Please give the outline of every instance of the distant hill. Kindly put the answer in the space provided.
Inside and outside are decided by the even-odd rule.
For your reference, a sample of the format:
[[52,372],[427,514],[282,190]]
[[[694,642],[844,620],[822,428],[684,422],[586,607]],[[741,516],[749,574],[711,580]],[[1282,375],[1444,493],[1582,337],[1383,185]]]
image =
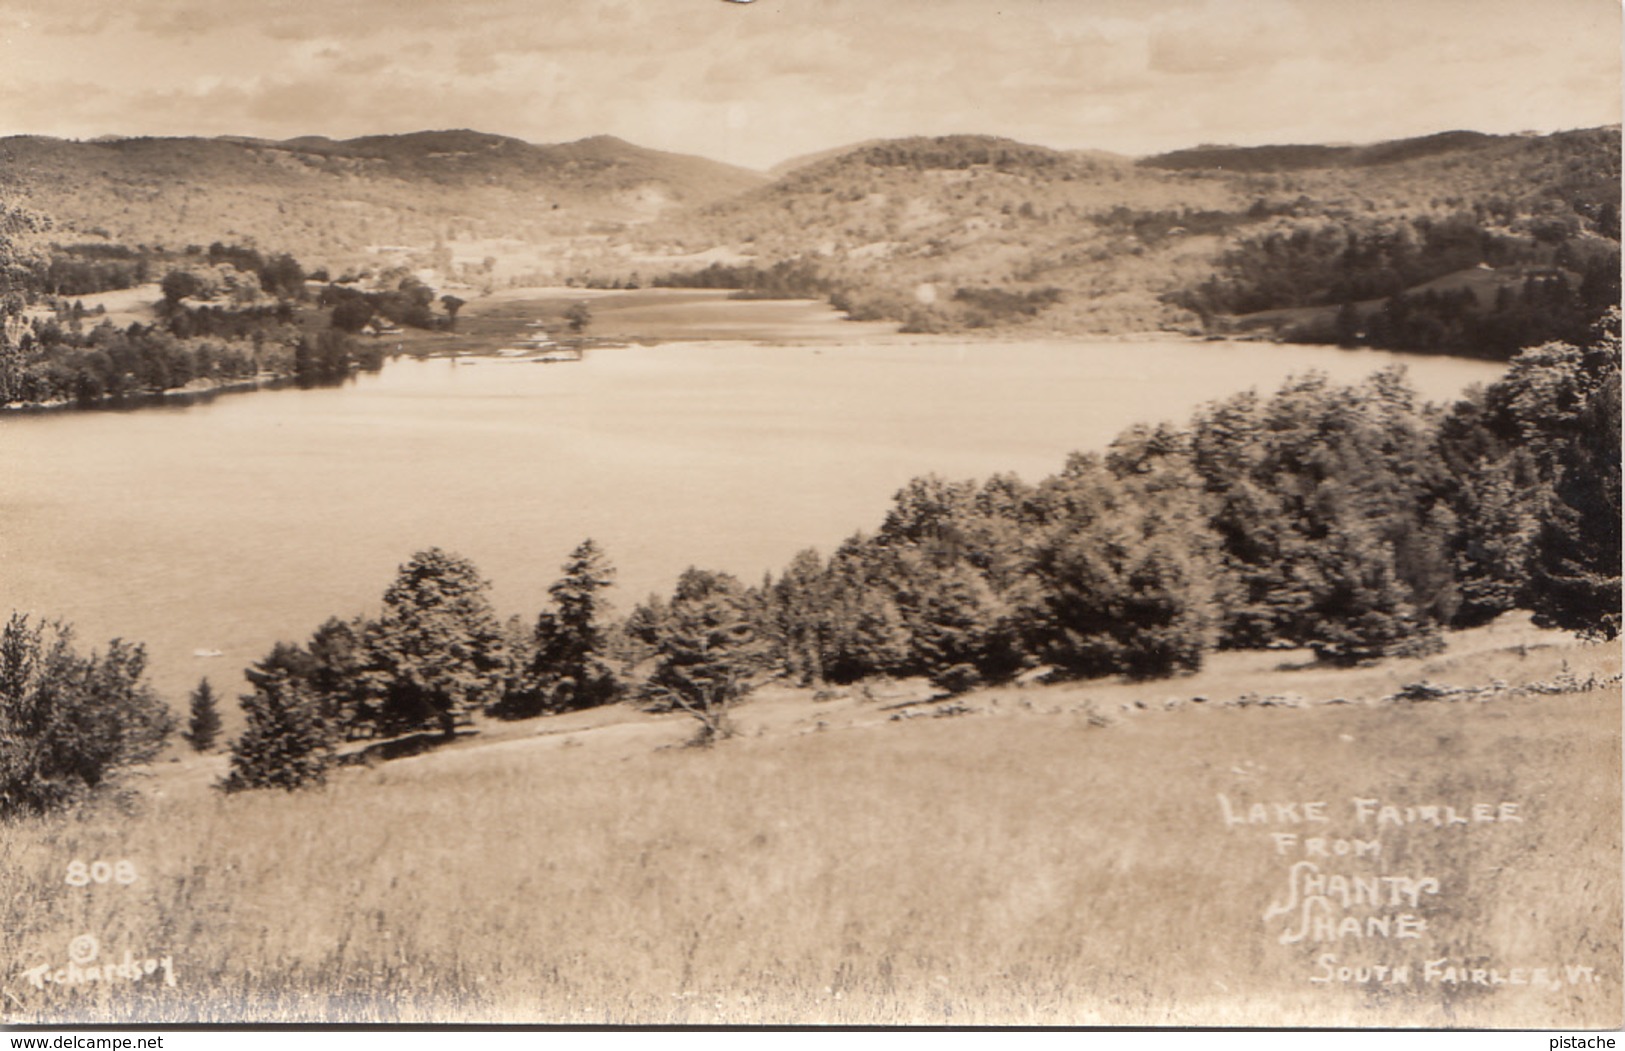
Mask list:
[[314,260],[351,254],[368,245],[410,245],[424,248],[451,239],[504,238],[538,241],[584,234],[740,193],[767,181],[766,175],[696,157],[644,149],[607,136],[554,145],[537,145],[506,137],[461,130],[366,137],[342,141],[309,136],[280,142],[243,138],[135,138],[78,142],[29,136],[0,139],[0,191],[54,217],[59,238],[172,245],[249,239]]
[[137,138],[75,142],[36,137],[0,138],[0,199],[18,199],[55,218],[58,243],[109,241],[169,247],[252,241],[266,251],[289,251],[309,265],[425,268],[478,287],[567,279],[620,287],[673,277],[714,288],[736,280],[762,295],[834,295],[855,317],[898,320],[920,332],[990,327],[1072,333],[1208,326],[1217,319],[1380,299],[1478,265],[1565,268],[1598,297],[1619,238],[1620,130],[1617,126],[1545,135],[1489,135],[1464,130],[1363,145],[1202,146],[1138,160],[1095,151],[1055,149],[988,134],[876,140],[793,158],[768,175],[685,155],[649,150],[606,135],[547,146],[465,129],[348,139]]
[[1364,145],[1270,145],[1247,147],[1205,145],[1145,158],[1139,162],[1145,166],[1173,170],[1211,169],[1238,172],[1283,172],[1316,168],[1355,167],[1393,163],[1429,156],[1477,149],[1519,137],[1495,136],[1467,131],[1451,131],[1426,136]]
[[[808,256],[843,282],[868,289],[860,314],[900,319],[933,296],[952,297],[961,286],[1036,290],[1057,284],[1089,291],[1044,314],[1064,326],[1155,327],[1168,313],[1144,289],[1129,243],[1137,237],[1131,229],[1101,227],[1093,218],[1114,213],[1159,214],[1168,226],[1178,226],[1185,211],[1239,210],[1246,200],[1221,180],[1139,168],[1126,158],[1047,148],[996,136],[960,135],[884,140],[805,160],[769,185],[629,231],[618,239],[639,256],[643,273],[659,272],[658,251],[679,255],[725,245],[736,257],[768,264]],[[1115,269],[1098,265],[1107,257],[1118,261]]]
[[[1076,160],[1127,163],[1131,158],[1106,151],[1090,150],[1059,151],[1039,146],[1030,146],[995,136],[959,135],[934,138],[921,137],[897,140],[874,139],[793,157],[768,169],[768,174],[778,180],[794,172],[831,160],[860,153],[868,163],[886,163],[887,156],[894,159],[910,155],[919,159],[923,150],[941,150],[946,143],[950,149],[970,151],[989,148],[1018,147],[1020,151],[1037,151],[1029,155],[1044,158],[1044,163],[1050,163],[1050,157],[1068,156]],[[962,159],[968,164],[975,163],[968,154],[963,157],[955,155],[947,166],[957,166]]]
[[781,178],[795,171],[854,151],[884,141],[879,139],[870,139],[857,143],[849,144],[795,156],[780,162],[767,169],[767,174],[774,179]]
[[[734,268],[808,262],[860,317],[892,317],[924,330],[995,325],[1070,332],[1199,326],[1202,316],[1338,303],[1350,287],[1359,299],[1387,295],[1476,264],[1543,266],[1601,259],[1618,240],[1619,130],[1602,128],[1542,136],[1497,136],[1461,131],[1374,144],[1199,148],[1137,161],[1106,154],[1057,150],[994,136],[966,135],[885,140],[796,159],[772,183],[629,231],[611,240],[648,275],[665,252],[673,269],[703,266],[724,253]],[[1271,259],[1291,260],[1292,274],[1268,273]]]

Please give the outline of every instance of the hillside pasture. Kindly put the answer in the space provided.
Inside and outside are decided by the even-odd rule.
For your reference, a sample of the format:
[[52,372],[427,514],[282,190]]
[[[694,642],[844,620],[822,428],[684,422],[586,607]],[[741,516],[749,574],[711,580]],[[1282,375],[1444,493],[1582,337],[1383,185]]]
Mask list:
[[[770,688],[738,712],[743,735],[711,750],[685,748],[692,721],[613,708],[484,728],[481,736],[431,754],[339,772],[323,790],[223,796],[208,789],[221,758],[161,764],[146,777],[135,809],[21,823],[1,839],[5,1016],[9,1022],[545,1022],[599,1024],[1025,1024],[1595,1028],[1621,1024],[1620,654],[1509,620],[1453,637],[1446,654],[1352,670],[1314,668],[1300,652],[1225,654],[1196,676],[1150,684],[1102,681],[981,691],[947,702],[915,683],[876,683],[820,693]],[[1371,914],[1407,914],[1426,923],[1418,937],[1344,937],[1333,943],[1282,943],[1292,924],[1264,914],[1288,894],[1294,865],[1312,857],[1323,872],[1437,882],[1411,905],[1402,882]],[[71,937],[94,932],[105,956],[169,957],[175,979],[36,988],[22,975],[42,965],[62,967]],[[128,859],[140,877],[128,885],[65,886],[70,861]],[[1376,855],[1340,856],[1336,842],[1380,842]],[[1438,805],[1466,818],[1435,825],[1414,808]],[[1375,966],[1408,967],[1406,982],[1375,980]]]
[[527,322],[544,319],[556,330],[562,328],[562,315],[575,302],[587,302],[593,317],[584,334],[598,338],[630,342],[740,340],[785,343],[840,340],[844,344],[895,333],[898,325],[888,322],[852,322],[820,300],[734,300],[728,290],[687,289],[604,290],[568,288],[514,289],[469,301],[459,316],[458,338],[476,338],[486,343],[536,334],[525,329]]
[[[128,288],[65,298],[71,303],[78,303],[93,314],[83,320],[87,330],[105,321],[120,329],[126,328],[133,323],[151,326],[157,318],[157,306],[163,297],[158,284],[154,282]],[[27,317],[52,318],[55,312],[41,306],[26,310]],[[104,308],[106,313],[99,315],[94,314],[98,307]]]

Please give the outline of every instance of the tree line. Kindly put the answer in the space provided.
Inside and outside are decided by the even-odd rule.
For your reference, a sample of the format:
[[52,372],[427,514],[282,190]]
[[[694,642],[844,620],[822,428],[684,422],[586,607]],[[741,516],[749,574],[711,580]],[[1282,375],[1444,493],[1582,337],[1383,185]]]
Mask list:
[[[293,380],[303,385],[340,381],[356,370],[376,371],[383,364],[383,349],[358,343],[351,335],[379,312],[416,318],[433,295],[425,286],[403,283],[400,291],[371,295],[352,290],[322,299],[321,306],[334,306],[327,329],[307,333],[302,320],[306,274],[300,263],[288,254],[264,255],[254,248],[217,243],[192,250],[159,281],[162,294],[153,323],[132,322],[121,330],[77,301],[56,298],[54,317],[25,316],[28,299],[42,294],[40,270],[24,268],[0,303],[0,404],[96,404],[105,400],[164,393],[203,379],[214,385],[259,380]],[[90,259],[151,268],[162,256],[111,246],[93,246]],[[361,322],[352,324],[344,308],[353,301],[363,303]],[[441,297],[451,318],[463,303],[454,296]]]
[[[1299,218],[1238,239],[1220,257],[1214,275],[1199,284],[1167,293],[1165,300],[1194,312],[1211,326],[1222,316],[1298,307],[1339,307],[1335,321],[1299,323],[1283,332],[1289,339],[1505,359],[1521,348],[1552,340],[1579,340],[1599,313],[1620,300],[1617,208],[1604,208],[1589,233],[1575,214],[1526,216],[1496,229],[1486,225],[1497,213],[1477,208],[1442,217]],[[1471,290],[1443,291],[1416,288],[1441,277],[1473,268],[1511,273],[1515,280],[1500,280],[1491,300],[1482,301]],[[1378,310],[1357,310],[1354,304],[1381,301]]]
[[434,313],[433,306],[436,301],[433,289],[411,274],[405,274],[379,291],[369,292],[340,283],[328,283],[317,295],[318,306],[331,309],[330,320],[332,327],[347,332],[360,332],[379,317],[396,324],[429,330],[454,329],[457,313],[465,302],[459,297],[448,294],[438,298],[445,312],[443,317]]
[[360,344],[346,333],[330,329],[306,336],[292,319],[291,308],[251,308],[239,311],[178,307],[161,323],[146,325],[134,322],[121,330],[105,320],[87,332],[39,318],[20,328],[17,339],[0,339],[0,403],[93,405],[109,399],[155,394],[182,388],[197,380],[224,383],[292,379],[304,385],[342,380],[358,368],[375,371],[382,366],[383,350]]
[[702,269],[691,271],[673,271],[652,280],[652,287],[726,289],[734,291],[733,299],[813,299],[826,297],[836,289],[835,282],[825,275],[814,261],[804,258],[779,260],[770,266],[762,267],[752,263],[733,265],[715,262]]

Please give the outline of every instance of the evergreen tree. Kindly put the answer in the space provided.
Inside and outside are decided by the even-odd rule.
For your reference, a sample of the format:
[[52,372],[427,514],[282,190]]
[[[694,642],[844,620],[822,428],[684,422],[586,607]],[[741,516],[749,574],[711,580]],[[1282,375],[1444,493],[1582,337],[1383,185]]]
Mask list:
[[734,733],[729,712],[749,695],[757,675],[766,667],[767,647],[750,618],[746,593],[734,577],[692,569],[684,572],[657,638],[658,661],[643,690],[645,699],[652,707],[685,711],[701,723],[694,744],[709,745]]
[[1061,475],[1040,487],[1041,498],[1050,508],[1051,519],[1037,542],[1033,562],[1036,585],[1027,616],[1027,635],[1038,655],[1067,674],[1090,676],[1110,674],[1150,677],[1197,669],[1217,638],[1218,541],[1208,528],[1200,499],[1201,484],[1182,452],[1143,460],[1124,478],[1115,477],[1097,457],[1075,457]]
[[382,732],[401,732],[437,725],[446,737],[453,736],[460,721],[500,697],[509,667],[503,630],[487,597],[489,585],[468,560],[435,547],[415,554],[385,592],[382,617],[367,626],[365,641],[367,659],[360,683],[374,700],[377,722]]
[[608,606],[600,593],[614,584],[615,570],[598,546],[589,538],[572,551],[563,568],[564,575],[548,589],[554,607],[539,616],[530,648],[532,655],[522,681],[497,705],[496,713],[509,718],[532,716],[547,710],[562,711],[596,706],[612,701],[620,685],[613,669],[605,660],[606,640],[604,621]]
[[207,678],[201,679],[190,696],[189,704],[190,712],[188,730],[183,736],[192,749],[198,752],[206,752],[213,748],[217,736],[221,728],[221,720],[217,705],[217,698]]
[[914,659],[925,669],[932,684],[952,694],[1010,678],[1026,664],[1014,608],[997,594],[982,575],[965,563],[942,569],[922,568],[911,591],[910,645]]
[[1390,656],[1414,656],[1443,648],[1436,624],[1420,614],[1411,602],[1409,591],[1395,566],[1392,547],[1382,541],[1373,528],[1345,519],[1312,551],[1315,580],[1307,640],[1318,658],[1335,664],[1354,664]]
[[1467,627],[1483,624],[1518,606],[1527,585],[1530,554],[1539,522],[1539,508],[1547,488],[1534,479],[1527,456],[1516,449],[1507,455],[1482,462],[1472,474],[1462,477],[1456,500],[1458,529],[1451,544],[1461,602],[1451,625]]
[[846,593],[839,608],[845,612],[837,619],[837,628],[832,634],[831,650],[825,665],[824,678],[834,682],[849,682],[870,675],[906,675],[918,670],[915,661],[919,650],[913,647],[908,624],[893,595],[879,588],[856,588]]
[[246,719],[245,732],[232,744],[229,776],[218,786],[228,792],[262,788],[294,789],[323,783],[332,760],[333,729],[323,716],[320,703],[304,683],[277,669],[259,677],[253,692],[239,699]]
[[347,621],[331,617],[314,632],[303,652],[309,658],[303,665],[303,680],[320,703],[324,717],[341,737],[355,739],[375,735],[380,715],[366,689],[364,674],[368,657],[366,646],[368,623],[360,616]]
[[834,623],[835,589],[816,550],[808,549],[795,555],[781,577],[764,588],[767,605],[766,621],[776,660],[795,681],[806,686],[825,678]]
[[1480,623],[1518,603],[1534,609],[1541,623],[1607,635],[1609,613],[1618,613],[1617,588],[1617,517],[1608,508],[1618,506],[1618,415],[1612,406],[1619,375],[1619,310],[1607,311],[1581,344],[1550,343],[1521,351],[1498,382],[1458,403],[1440,425],[1438,447],[1451,475],[1451,497],[1460,524],[1453,546],[1464,598],[1457,624]]
[[[1448,481],[1435,444],[1435,419],[1418,403],[1401,370],[1389,368],[1352,387],[1335,387],[1320,373],[1292,379],[1265,403],[1248,394],[1213,406],[1198,416],[1193,435],[1193,461],[1215,506],[1210,520],[1222,543],[1225,577],[1219,592],[1227,611],[1222,636],[1228,646],[1258,646],[1281,642],[1367,655],[1358,638],[1368,630],[1377,652],[1393,652],[1405,646],[1390,632],[1408,630],[1418,633],[1418,645],[1431,645],[1435,624],[1451,617],[1459,603],[1451,546],[1460,522],[1440,500]],[[1391,610],[1391,620],[1372,615],[1371,610]],[[1337,566],[1339,556],[1351,559],[1350,566]]]

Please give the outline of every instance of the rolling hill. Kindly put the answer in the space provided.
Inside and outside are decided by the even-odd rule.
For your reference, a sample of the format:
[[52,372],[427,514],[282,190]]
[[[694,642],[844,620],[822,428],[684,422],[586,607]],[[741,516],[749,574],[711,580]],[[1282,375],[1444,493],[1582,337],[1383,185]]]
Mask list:
[[720,265],[738,270],[792,267],[802,282],[776,277],[767,293],[831,294],[857,318],[897,320],[918,331],[1008,328],[1059,333],[1202,328],[1218,317],[1379,299],[1477,264],[1597,270],[1619,249],[1620,129],[1616,126],[1546,135],[1498,136],[1462,131],[1363,145],[1202,146],[1138,160],[1096,151],[1059,150],[990,135],[957,135],[872,141],[792,159],[767,174],[639,147],[606,135],[548,146],[467,130],[331,139],[116,139],[77,143],[29,136],[0,139],[0,194],[54,217],[57,242],[106,241],[178,247],[222,241],[292,252],[309,265],[351,266],[384,256],[483,288],[564,281],[624,287]]
[[176,245],[249,240],[319,262],[349,255],[368,245],[406,245],[425,249],[439,242],[490,237],[544,241],[651,218],[669,209],[733,195],[767,181],[764,175],[700,158],[648,150],[605,135],[551,146],[469,131],[438,131],[334,141],[314,136],[279,142],[239,138],[137,138],[77,142],[30,136],[0,139],[0,192],[55,218],[57,239]]
[[[1388,295],[1479,263],[1571,267],[1618,250],[1619,128],[1601,128],[1543,136],[1493,136],[1461,131],[1361,146],[1204,147],[1137,161],[1102,154],[1055,150],[986,135],[877,141],[797,165],[770,184],[627,232],[620,240],[628,255],[665,248],[680,260],[684,253],[727,251],[762,268],[787,260],[811,260],[832,283],[857,290],[843,300],[861,316],[894,317],[922,330],[995,326],[1072,332],[1198,326],[1200,316],[1339,303],[1339,266],[1386,269],[1394,280],[1354,298]],[[1330,252],[1295,283],[1262,281],[1255,272],[1273,242],[1313,241]],[[1217,280],[1239,287],[1204,300],[1196,291]],[[1361,254],[1372,243],[1392,256],[1369,264]],[[1037,312],[1023,309],[1039,294],[1052,303]],[[986,308],[994,300],[1012,305],[1009,312]],[[1443,245],[1446,229],[1461,244]]]
[[1206,145],[1145,158],[1140,163],[1146,166],[1174,170],[1214,169],[1241,172],[1268,172],[1337,167],[1363,167],[1443,154],[1480,149],[1495,143],[1523,138],[1519,136],[1494,136],[1468,131],[1452,131],[1426,136],[1367,145],[1270,145],[1251,147],[1217,146]]

